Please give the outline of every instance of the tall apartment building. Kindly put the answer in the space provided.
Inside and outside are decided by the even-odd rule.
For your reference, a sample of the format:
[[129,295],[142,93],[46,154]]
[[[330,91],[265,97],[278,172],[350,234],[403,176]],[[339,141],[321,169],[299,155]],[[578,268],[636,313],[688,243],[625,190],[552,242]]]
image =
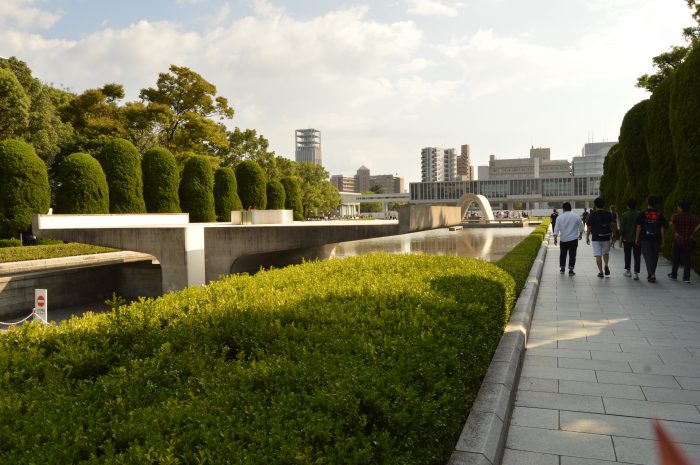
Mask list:
[[355,176],[332,175],[330,179],[330,184],[337,188],[339,192],[348,192],[352,193],[357,192],[356,185],[356,180]]
[[435,182],[452,181],[457,179],[457,156],[454,148],[446,149],[435,147],[426,147],[421,150],[421,174],[422,182]]
[[320,131],[313,129],[300,129],[295,131],[295,160],[298,162],[310,162],[318,165],[322,165],[321,139],[321,135]]
[[457,179],[464,181],[470,181],[474,180],[474,168],[471,163],[470,156],[470,146],[467,144],[463,144],[461,147],[461,154],[457,158]]

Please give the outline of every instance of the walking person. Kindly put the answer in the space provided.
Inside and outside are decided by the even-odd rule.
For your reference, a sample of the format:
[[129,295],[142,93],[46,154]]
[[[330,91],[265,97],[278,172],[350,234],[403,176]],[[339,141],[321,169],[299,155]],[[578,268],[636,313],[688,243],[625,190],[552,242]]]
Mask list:
[[634,260],[634,280],[639,280],[640,265],[641,259],[641,250],[640,246],[636,244],[636,226],[638,217],[640,213],[636,208],[637,204],[636,199],[630,198],[627,202],[627,210],[622,214],[620,228],[620,238],[624,251],[624,276],[628,277],[632,276],[631,267],[632,257]]
[[588,217],[586,236],[586,243],[590,245],[592,236],[592,243],[593,253],[599,273],[598,274],[599,279],[610,275],[609,262],[609,253],[611,244],[614,239],[613,232],[613,221],[611,213],[604,209],[605,202],[603,198],[599,197],[594,200],[596,210],[590,213]]
[[583,212],[581,215],[581,219],[584,225],[584,230],[586,225],[589,214],[589,213],[586,207],[585,206]]
[[671,216],[670,227],[673,233],[672,271],[668,276],[672,279],[677,279],[678,268],[681,263],[683,264],[683,282],[690,284],[691,264],[691,255],[695,245],[693,239],[694,234],[700,230],[700,218],[694,215],[689,212],[690,204],[686,199],[678,203],[677,212]]
[[568,272],[569,276],[575,276],[574,267],[575,267],[578,242],[582,238],[583,230],[583,223],[580,217],[571,211],[572,207],[568,201],[562,204],[563,213],[558,218],[553,231],[554,243],[556,245],[559,236],[560,238],[560,273],[564,273],[566,265],[567,255],[569,260]]
[[641,245],[641,252],[644,259],[648,275],[647,278],[648,282],[655,283],[656,279],[655,273],[657,268],[659,252],[664,245],[664,229],[667,225],[666,220],[661,212],[656,208],[660,200],[657,196],[651,195],[647,198],[648,208],[641,212],[638,217],[636,231],[636,244]]
[[611,244],[611,248],[615,248],[615,243],[618,238],[619,238],[618,217],[617,210],[616,212],[616,208],[613,204],[610,208],[610,212],[612,216],[613,220],[613,240]]
[[557,221],[558,215],[557,209],[555,208],[554,207],[553,212],[550,216],[551,222],[552,231],[554,231],[554,228]]

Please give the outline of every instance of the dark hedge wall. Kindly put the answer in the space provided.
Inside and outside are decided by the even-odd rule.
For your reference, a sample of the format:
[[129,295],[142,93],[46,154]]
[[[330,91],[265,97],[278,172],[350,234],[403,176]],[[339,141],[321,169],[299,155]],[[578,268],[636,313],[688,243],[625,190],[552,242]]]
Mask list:
[[145,213],[146,209],[143,197],[143,187],[140,155],[132,143],[124,139],[116,138],[106,143],[96,157],[101,165],[106,177],[109,189],[110,213]]
[[56,174],[57,186],[55,194],[54,213],[79,214],[109,214],[109,191],[106,177],[101,166],[97,160],[87,153],[74,153],[65,158],[60,164]]
[[141,163],[143,178],[143,194],[147,212],[152,213],[177,213],[181,212],[178,193],[179,181],[179,171],[175,157],[167,148],[157,147],[145,152]]
[[285,209],[289,209],[293,211],[293,217],[295,221],[304,221],[301,190],[299,182],[296,177],[283,177],[280,181],[284,188],[285,192]]
[[630,187],[629,191],[626,190],[624,197],[630,196],[638,199],[646,197],[648,192],[649,160],[647,152],[645,130],[647,114],[648,100],[643,100],[631,108],[624,117],[622,122],[619,139],[622,153],[626,169],[627,180]]
[[27,143],[16,140],[5,140],[0,142],[0,238],[13,238],[18,237],[20,232],[28,230],[31,224],[32,214],[47,213],[50,206],[50,190],[46,165],[36,154],[33,148]]
[[655,89],[649,100],[645,129],[649,162],[648,192],[666,199],[675,187],[677,177],[675,160],[670,129],[669,112],[670,94],[672,79],[666,79]]
[[214,178],[211,164],[208,158],[204,156],[193,156],[186,161],[184,167],[179,188],[180,205],[183,212],[189,213],[190,217],[190,222],[216,222],[215,205],[213,191]]

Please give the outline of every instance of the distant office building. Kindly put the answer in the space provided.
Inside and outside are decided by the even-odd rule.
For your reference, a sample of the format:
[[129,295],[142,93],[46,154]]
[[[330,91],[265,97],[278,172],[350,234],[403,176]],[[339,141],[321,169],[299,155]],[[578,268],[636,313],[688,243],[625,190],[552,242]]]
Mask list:
[[321,136],[320,131],[313,129],[301,129],[295,131],[295,160],[298,162],[310,162],[318,165],[322,165]]
[[356,192],[360,192],[360,193],[369,191],[371,187],[370,170],[363,165],[357,171],[355,176],[356,184]]
[[402,193],[404,188],[404,180],[403,178],[388,174],[389,175],[381,175],[371,176],[370,180],[372,186],[376,184],[382,187],[383,191],[387,194],[394,193]]
[[611,147],[618,143],[614,141],[612,142],[604,142],[586,143],[582,149],[580,157],[573,157],[572,164],[573,176],[602,176],[603,173],[604,161]]
[[331,184],[338,189],[339,192],[357,193],[356,184],[356,178],[353,176],[333,175],[330,179]]
[[421,150],[421,174],[422,182],[437,182],[452,181],[456,179],[457,175],[457,157],[454,148],[446,149],[435,147],[426,147]]
[[471,163],[470,154],[470,147],[467,143],[461,146],[461,154],[457,158],[457,180],[468,181],[472,181],[474,178],[474,168]]
[[494,155],[490,155],[488,166],[478,166],[478,180],[497,180],[547,178],[555,178],[569,176],[571,175],[571,163],[567,160],[550,160],[550,148],[536,148],[532,147],[530,150],[530,158],[503,159],[497,160]]

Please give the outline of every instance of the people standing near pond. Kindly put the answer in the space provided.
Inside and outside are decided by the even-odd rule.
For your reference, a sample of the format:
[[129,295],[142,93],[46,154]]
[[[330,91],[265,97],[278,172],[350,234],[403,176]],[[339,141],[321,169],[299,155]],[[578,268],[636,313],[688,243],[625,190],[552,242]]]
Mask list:
[[603,198],[599,197],[594,200],[595,210],[589,214],[587,223],[586,240],[586,244],[591,244],[591,234],[593,252],[599,272],[597,277],[602,278],[610,275],[609,262],[609,253],[611,244],[614,239],[613,232],[613,221],[611,213],[604,209],[605,202]]
[[636,199],[630,198],[627,202],[627,210],[622,214],[620,224],[620,239],[622,243],[624,252],[624,261],[625,267],[624,276],[628,277],[632,276],[631,267],[632,258],[634,258],[634,281],[639,279],[641,256],[641,250],[640,246],[636,244],[636,226],[638,217],[640,212],[636,208],[637,204]]
[[558,216],[557,208],[553,208],[553,212],[550,216],[551,222],[552,231],[554,231],[554,229]]
[[682,200],[678,205],[677,212],[672,215],[670,222],[670,227],[673,234],[672,271],[668,276],[672,279],[677,279],[677,275],[678,269],[681,263],[683,264],[683,282],[690,284],[691,264],[691,255],[695,245],[693,239],[694,234],[700,230],[700,219],[689,212],[690,204],[688,200]]
[[613,237],[613,240],[611,244],[611,248],[615,248],[615,243],[618,238],[619,238],[618,225],[618,215],[616,209],[616,208],[613,204],[610,208],[610,212],[612,216],[613,220],[613,229],[612,233]]
[[648,208],[640,213],[638,217],[636,231],[636,242],[641,248],[641,252],[644,259],[648,275],[647,278],[648,282],[655,283],[656,279],[655,273],[657,268],[659,252],[664,247],[664,229],[667,225],[666,220],[661,212],[656,208],[660,200],[657,196],[651,195],[647,198]]
[[557,244],[558,237],[560,237],[560,273],[564,273],[567,259],[567,254],[569,259],[568,273],[571,277],[575,275],[574,268],[575,266],[578,242],[582,238],[583,230],[583,223],[580,217],[572,212],[572,208],[570,202],[566,202],[562,204],[563,214],[557,218],[556,224],[553,230],[554,244]]

